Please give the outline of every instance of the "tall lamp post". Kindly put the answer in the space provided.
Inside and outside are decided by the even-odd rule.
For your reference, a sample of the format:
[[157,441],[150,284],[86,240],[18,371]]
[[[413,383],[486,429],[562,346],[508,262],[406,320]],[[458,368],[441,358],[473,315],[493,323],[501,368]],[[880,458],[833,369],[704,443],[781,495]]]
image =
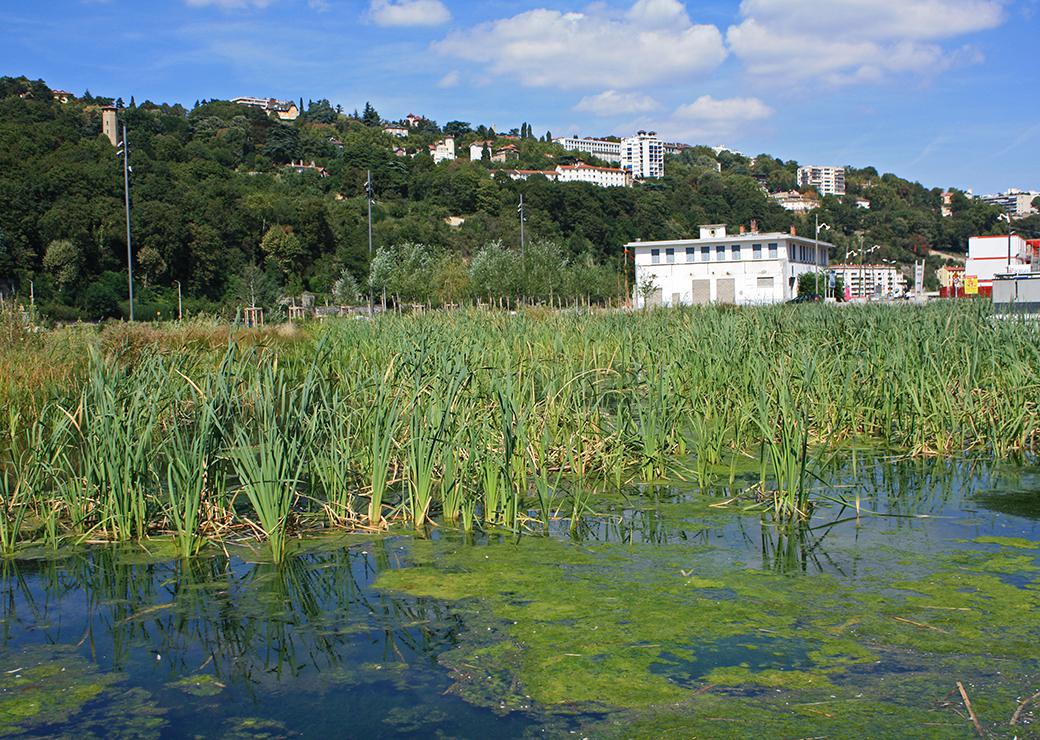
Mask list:
[[129,184],[129,175],[132,170],[129,164],[129,149],[126,124],[122,125],[122,140],[117,151],[117,155],[122,157],[123,166],[126,222],[128,278],[129,319],[132,323],[134,319],[134,297],[132,263],[131,218]]
[[1004,212],[999,215],[998,218],[1007,221],[1007,272],[1011,273],[1012,247],[1012,219],[1009,213]]
[[815,253],[814,258],[816,278],[815,279],[815,292],[819,296],[820,252],[820,245],[819,238],[821,229],[831,229],[826,223],[820,223],[818,213],[815,217]]
[[178,322],[182,321],[183,317],[182,300],[182,290],[181,281],[175,280],[177,286],[178,306]]
[[368,235],[369,276],[368,305],[368,310],[370,318],[374,313],[374,302],[371,281],[371,268],[373,256],[372,206],[374,198],[374,191],[371,172],[370,169],[367,173],[367,178],[365,186],[367,205]]

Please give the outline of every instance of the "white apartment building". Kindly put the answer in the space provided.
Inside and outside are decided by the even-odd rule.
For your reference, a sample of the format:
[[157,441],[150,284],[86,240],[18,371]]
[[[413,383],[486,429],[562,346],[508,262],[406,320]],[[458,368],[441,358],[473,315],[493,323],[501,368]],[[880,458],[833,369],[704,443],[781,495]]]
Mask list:
[[627,170],[620,168],[611,168],[599,167],[581,163],[573,165],[559,165],[556,169],[558,182],[584,182],[603,187],[629,187],[632,183],[632,176]]
[[[797,295],[797,280],[802,273],[818,273],[822,281],[826,279],[829,244],[787,233],[759,233],[753,223],[751,230],[729,235],[725,225],[700,226],[700,238],[670,241],[632,242],[624,246],[634,257],[636,306],[671,306],[714,303],[744,305],[769,304],[789,300]],[[651,290],[644,299],[642,287],[649,283]]]
[[401,126],[384,126],[383,129],[384,133],[397,138],[405,138],[409,136],[409,132],[408,129]]
[[821,195],[844,195],[846,191],[845,176],[845,168],[832,166],[810,166],[799,167],[797,174],[797,182],[799,187],[815,187]]
[[1031,268],[1031,257],[1029,245],[1020,235],[1011,235],[977,236],[969,239],[968,257],[966,261],[964,275],[966,280],[973,278],[977,279],[980,293],[989,294],[992,289],[994,275],[1000,274],[1029,272]]
[[291,101],[283,101],[271,98],[239,97],[233,99],[231,102],[244,106],[256,108],[264,111],[268,113],[274,113],[280,120],[287,121],[292,121],[297,119],[300,115],[300,111],[297,105]]
[[454,137],[448,137],[430,146],[430,152],[436,165],[444,161],[453,160],[456,158]]
[[1011,188],[1003,193],[988,195],[976,196],[979,200],[1001,208],[1012,217],[1018,218],[1025,217],[1038,212],[1032,205],[1033,200],[1040,196],[1040,192],[1018,190],[1020,189]]
[[636,136],[624,138],[621,143],[621,167],[629,171],[634,179],[650,179],[659,178],[664,175],[664,145],[654,132],[639,131]]
[[846,295],[851,299],[864,299],[874,297],[890,297],[904,295],[907,287],[907,279],[896,266],[877,264],[844,264],[831,266],[831,271],[841,280],[846,290]]
[[555,143],[568,150],[586,152],[606,161],[615,162],[621,162],[622,142],[595,139],[591,138],[565,137],[554,138]]

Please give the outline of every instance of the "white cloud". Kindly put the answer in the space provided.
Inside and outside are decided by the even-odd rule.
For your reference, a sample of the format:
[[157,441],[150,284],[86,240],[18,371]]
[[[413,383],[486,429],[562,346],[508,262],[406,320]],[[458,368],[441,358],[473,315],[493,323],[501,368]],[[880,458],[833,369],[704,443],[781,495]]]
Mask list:
[[446,74],[438,81],[437,86],[440,88],[450,88],[455,87],[459,84],[461,79],[460,74],[457,70],[452,70]]
[[678,107],[670,117],[660,123],[661,130],[671,137],[690,139],[731,136],[739,133],[752,124],[763,121],[773,116],[774,110],[758,98],[750,97],[740,97],[717,99],[709,95],[698,97],[694,102]]
[[271,4],[271,0],[185,0],[187,5],[193,7],[215,7],[223,9],[256,8],[264,8]]
[[651,97],[632,92],[619,92],[615,90],[608,90],[596,95],[583,97],[574,107],[575,111],[590,113],[599,116],[611,116],[623,114],[646,113],[656,110],[660,107],[659,103]]
[[794,82],[815,78],[836,84],[861,81],[875,81],[894,73],[938,72],[958,63],[977,59],[978,54],[969,50],[948,50],[940,43],[960,36],[996,27],[1004,21],[1004,0],[844,0],[840,2],[820,2],[816,0],[742,0],[740,10],[743,21],[727,30],[727,41],[730,49],[753,74],[769,77],[771,81]]
[[451,13],[441,0],[371,0],[369,8],[369,17],[376,25],[401,27],[406,26],[431,26],[442,25],[451,19]]
[[566,12],[541,8],[452,33],[433,47],[441,53],[486,66],[486,71],[496,75],[514,77],[525,85],[571,89],[612,87],[622,89],[677,79],[687,80],[692,76],[713,71],[726,56],[721,34],[715,26],[694,24],[679,0],[638,0],[623,14],[617,14],[602,6],[591,6],[584,12]]

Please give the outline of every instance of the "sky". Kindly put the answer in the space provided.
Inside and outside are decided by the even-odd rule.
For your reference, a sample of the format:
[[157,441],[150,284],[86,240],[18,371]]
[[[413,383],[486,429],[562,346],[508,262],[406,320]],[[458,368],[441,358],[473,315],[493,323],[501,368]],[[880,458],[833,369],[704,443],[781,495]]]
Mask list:
[[628,135],[640,129],[654,130],[669,141],[726,146],[749,155],[764,153],[805,164],[871,166],[935,187],[957,187],[987,194],[1011,187],[1040,190],[1040,101],[1035,50],[1040,33],[1040,0],[631,0],[587,2],[545,0],[0,0],[0,27],[6,30],[0,50],[0,75],[42,78],[52,87],[81,93],[191,105],[197,100],[247,95],[298,100],[326,98],[352,112],[370,101],[386,120],[414,112],[438,121],[461,120],[507,130],[529,121],[537,134]]

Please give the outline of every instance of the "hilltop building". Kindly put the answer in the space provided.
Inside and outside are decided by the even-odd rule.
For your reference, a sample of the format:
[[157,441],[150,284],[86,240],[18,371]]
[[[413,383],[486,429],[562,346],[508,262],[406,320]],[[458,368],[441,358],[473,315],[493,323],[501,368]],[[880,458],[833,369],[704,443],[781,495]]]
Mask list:
[[821,195],[844,195],[846,191],[845,174],[845,167],[819,166],[810,165],[797,168],[797,183],[799,187],[815,187]]
[[630,187],[632,183],[632,176],[628,170],[621,168],[611,168],[594,166],[583,163],[579,163],[572,165],[559,165],[556,169],[558,182],[586,182],[602,187]]
[[233,99],[231,102],[241,105],[258,109],[270,114],[274,114],[279,120],[286,121],[294,121],[299,117],[300,111],[296,103],[289,101],[284,101],[271,98],[239,97]]
[[1020,189],[1011,188],[1003,193],[977,196],[978,200],[1000,207],[1005,213],[1014,218],[1022,218],[1038,212],[1032,205],[1033,200],[1040,196],[1040,192],[1018,190]]
[[396,138],[405,138],[409,136],[409,131],[406,127],[391,125],[383,126],[383,132]]
[[586,152],[606,161],[620,163],[622,145],[621,141],[615,141],[587,138],[565,137],[554,138],[555,143],[568,150]]
[[517,181],[527,181],[530,177],[539,175],[555,182],[560,174],[555,170],[526,170],[516,169],[514,170],[497,170],[494,174],[502,173],[507,176],[512,180]]
[[308,164],[301,160],[297,163],[295,161],[285,166],[285,168],[298,174],[304,174],[310,172],[316,173],[320,177],[325,178],[329,176],[325,168],[317,165],[313,160]]
[[662,143],[655,132],[639,131],[636,136],[622,139],[621,146],[621,156],[620,167],[629,171],[634,179],[653,179],[663,177],[664,173],[664,148]]
[[[825,281],[830,244],[798,236],[793,227],[790,233],[760,233],[753,221],[749,231],[742,226],[738,235],[727,234],[726,225],[700,226],[700,238],[668,241],[634,242],[625,245],[625,250],[634,256],[637,306],[671,306],[712,303],[746,305],[779,303],[797,296],[797,278],[804,273],[816,273]],[[649,295],[643,296],[642,286],[649,286]]]
[[119,112],[115,106],[105,106],[101,108],[102,122],[102,132],[109,140],[113,146],[118,146],[119,138],[117,114]]
[[953,209],[952,205],[953,201],[953,191],[944,191],[941,196],[941,216],[944,218],[949,218],[953,216]]
[[772,193],[769,197],[779,205],[786,210],[797,213],[803,213],[811,211],[820,206],[818,198],[805,195],[796,190],[791,191]]
[[447,137],[429,146],[429,149],[436,165],[444,161],[454,160],[456,157],[454,137]]

